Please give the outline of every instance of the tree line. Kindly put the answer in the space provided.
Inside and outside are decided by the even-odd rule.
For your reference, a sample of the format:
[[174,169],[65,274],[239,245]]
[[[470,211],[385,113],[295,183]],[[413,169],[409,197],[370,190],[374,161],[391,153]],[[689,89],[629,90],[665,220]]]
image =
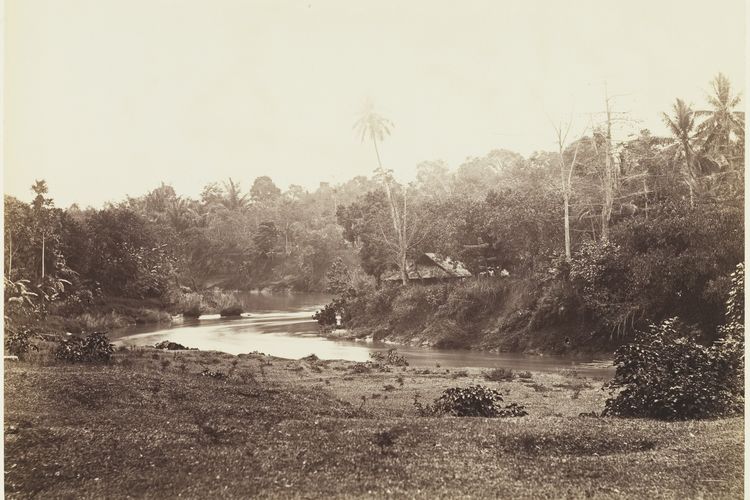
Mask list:
[[56,279],[114,296],[159,297],[180,286],[198,290],[212,286],[236,289],[268,287],[301,290],[323,290],[327,283],[326,273],[335,264],[360,280],[351,287],[376,287],[383,272],[395,268],[406,285],[408,261],[423,252],[436,252],[462,260],[475,275],[505,268],[515,277],[535,280],[541,288],[555,287],[559,307],[595,317],[612,332],[623,332],[640,321],[679,315],[702,327],[717,324],[731,273],[743,254],[744,114],[737,110],[740,100],[723,74],[714,78],[706,106],[696,110],[679,98],[663,118],[672,135],[664,138],[645,130],[615,141],[623,116],[613,111],[615,100],[604,92],[602,114],[591,118],[581,136],[571,137],[572,123],[557,124],[549,130],[558,145],[557,151],[538,151],[526,157],[501,148],[480,157],[470,158],[453,170],[441,159],[418,163],[414,182],[398,183],[380,147],[396,126],[368,105],[355,125],[359,139],[374,146],[375,174],[332,186],[323,182],[314,192],[293,185],[283,192],[268,176],[257,177],[247,191],[233,179],[206,185],[198,199],[178,195],[171,186],[162,184],[145,195],[111,203],[100,209],[56,208],[45,181],[35,182],[31,201],[5,196],[5,277],[11,281],[26,279],[40,286]]

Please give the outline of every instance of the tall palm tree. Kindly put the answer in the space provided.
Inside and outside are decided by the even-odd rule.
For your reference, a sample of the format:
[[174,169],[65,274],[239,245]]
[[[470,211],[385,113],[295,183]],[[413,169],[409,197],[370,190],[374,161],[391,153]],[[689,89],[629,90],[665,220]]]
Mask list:
[[392,191],[393,175],[391,169],[384,169],[381,160],[377,144],[390,135],[393,124],[390,120],[375,112],[372,101],[368,100],[360,116],[353,126],[363,144],[366,139],[372,139],[378,163],[378,169],[376,169],[376,176],[384,185],[389,204],[391,220],[396,237],[396,242],[389,242],[382,233],[387,244],[392,247],[396,255],[396,260],[401,274],[402,284],[408,284],[407,257],[408,244],[406,230],[406,195],[404,191],[403,202],[403,207],[399,207]]
[[386,136],[389,136],[393,127],[393,122],[374,111],[374,107],[372,102],[368,100],[360,116],[353,127],[360,137],[361,143],[368,139],[372,140],[378,162],[379,168],[383,168],[378,148],[378,142],[382,142]]
[[698,186],[695,171],[697,160],[697,156],[693,146],[693,141],[695,137],[695,114],[690,105],[688,105],[680,99],[676,99],[676,103],[673,106],[673,117],[663,113],[663,118],[664,122],[669,128],[681,148],[684,161],[683,175],[686,183],[689,187],[691,207],[694,207],[695,192]]
[[739,104],[741,100],[741,94],[733,95],[731,84],[725,75],[719,73],[711,82],[713,94],[707,97],[711,110],[698,110],[695,114],[706,118],[696,129],[700,138],[703,139],[704,149],[719,156],[723,156],[730,163],[733,158],[735,146],[744,144],[744,112],[734,110]]

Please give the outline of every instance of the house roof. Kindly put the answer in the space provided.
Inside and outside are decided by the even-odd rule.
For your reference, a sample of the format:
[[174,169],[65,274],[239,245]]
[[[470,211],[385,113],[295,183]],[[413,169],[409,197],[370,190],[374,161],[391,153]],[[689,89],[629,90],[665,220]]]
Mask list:
[[[445,279],[471,277],[472,275],[460,261],[453,260],[449,257],[444,257],[434,253],[424,253],[415,260],[411,259],[407,260],[407,273],[409,280],[434,279]],[[381,278],[383,281],[393,281],[402,279],[398,268],[386,271]]]

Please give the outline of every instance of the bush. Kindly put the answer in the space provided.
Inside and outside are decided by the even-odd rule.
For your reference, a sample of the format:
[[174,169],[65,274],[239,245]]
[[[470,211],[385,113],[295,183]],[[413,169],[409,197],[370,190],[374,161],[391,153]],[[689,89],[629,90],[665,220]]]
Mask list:
[[55,354],[57,358],[64,361],[73,363],[77,362],[108,363],[114,351],[113,346],[105,334],[101,332],[94,332],[84,338],[76,337],[64,340],[60,343]]
[[333,303],[326,304],[323,309],[316,312],[312,317],[314,319],[322,326],[336,326],[336,314],[337,312],[335,303],[331,302]]
[[508,381],[513,380],[514,376],[514,372],[510,369],[500,368],[496,368],[488,372],[483,373],[485,379],[489,381]]
[[396,349],[392,348],[384,353],[380,351],[371,352],[370,357],[374,360],[382,363],[386,365],[399,366],[408,366],[409,364],[403,355],[399,355]]
[[464,388],[450,388],[444,391],[442,395],[434,401],[432,405],[423,406],[415,399],[414,404],[420,416],[439,416],[447,414],[462,417],[516,417],[528,415],[523,406],[512,403],[507,406],[502,407],[503,398],[499,391],[479,385]]
[[603,414],[631,417],[642,417],[664,419],[702,418],[740,413],[743,408],[744,340],[735,336],[730,336],[708,347],[699,344],[687,334],[676,318],[670,318],[657,325],[651,325],[648,332],[637,332],[634,343],[622,346],[615,353],[616,376],[608,385],[613,395],[617,391],[616,395],[607,400]]
[[38,350],[37,346],[30,341],[36,336],[33,332],[27,329],[17,330],[6,328],[5,337],[5,345],[7,352],[11,355],[18,356],[19,359],[23,359],[26,354],[31,350]]

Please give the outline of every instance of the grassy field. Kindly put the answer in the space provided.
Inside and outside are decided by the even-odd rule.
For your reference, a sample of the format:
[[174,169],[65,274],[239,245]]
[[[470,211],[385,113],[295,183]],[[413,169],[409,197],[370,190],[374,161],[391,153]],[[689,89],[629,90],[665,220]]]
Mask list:
[[[480,370],[395,368],[384,372],[365,365],[341,361],[285,360],[254,354],[235,356],[212,352],[180,351],[168,352],[143,348],[118,352],[109,366],[60,365],[41,355],[31,362],[5,363],[5,492],[8,498],[121,498],[128,497],[241,498],[256,497],[331,498],[368,497],[465,498],[741,498],[743,473],[743,418],[681,422],[585,417],[580,413],[601,411],[606,394],[601,388],[604,381],[585,378],[571,371],[560,374],[536,373],[499,382],[486,381]],[[506,419],[417,417],[413,401],[430,402],[446,388],[481,383],[500,390],[507,401],[525,405],[530,416]]]

